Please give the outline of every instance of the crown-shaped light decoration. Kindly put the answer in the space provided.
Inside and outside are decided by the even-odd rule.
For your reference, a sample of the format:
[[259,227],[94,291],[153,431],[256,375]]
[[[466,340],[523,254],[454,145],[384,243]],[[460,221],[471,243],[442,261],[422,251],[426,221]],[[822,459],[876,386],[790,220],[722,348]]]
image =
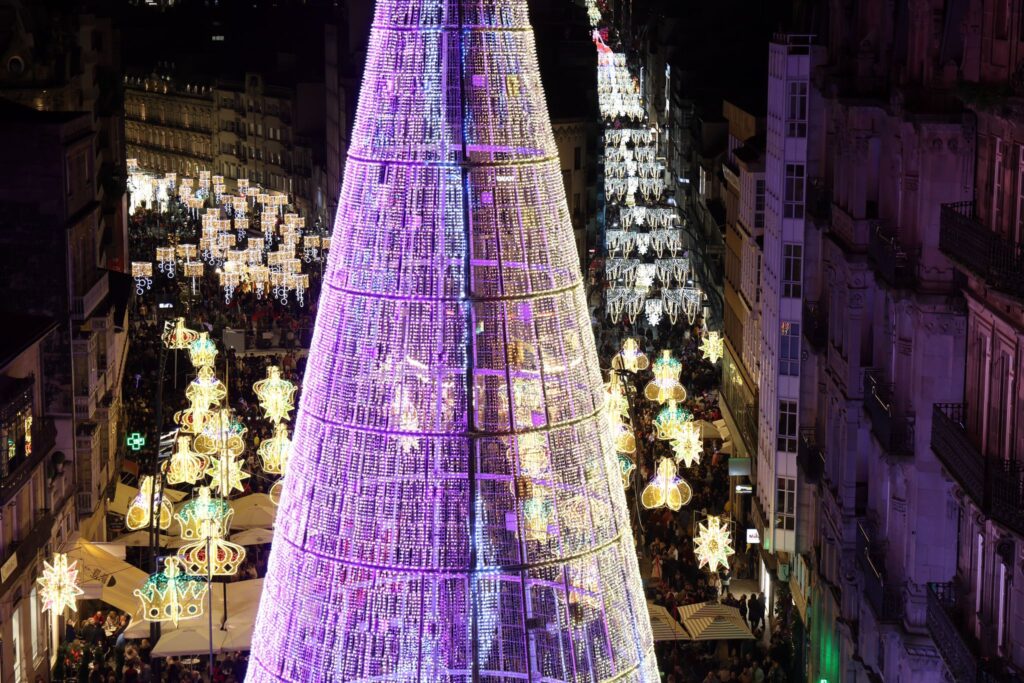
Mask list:
[[255,383],[253,387],[268,420],[275,424],[287,420],[294,407],[294,398],[297,386],[293,383],[280,377],[280,368],[276,366],[268,366],[266,378]]
[[701,350],[704,358],[713,364],[717,363],[722,357],[724,352],[724,341],[720,333],[715,331],[707,331],[704,336],[701,346]]
[[216,346],[210,338],[208,332],[201,332],[198,337],[189,347],[190,360],[195,368],[214,367],[218,353]]
[[708,516],[706,520],[698,523],[698,534],[694,540],[695,553],[699,562],[699,568],[707,567],[710,572],[716,572],[719,567],[728,567],[729,557],[735,553],[731,546],[732,538],[728,522],[723,523],[719,516]]
[[141,588],[135,590],[134,595],[141,601],[143,619],[152,622],[162,622],[169,621],[177,625],[179,621],[202,616],[204,599],[209,587],[206,579],[186,573],[180,560],[176,557],[169,557],[164,562],[163,570],[149,576]]
[[617,453],[617,461],[619,465],[624,488],[628,488],[630,484],[630,480],[632,473],[636,468],[636,464],[633,459],[626,454],[619,452],[621,453]]
[[693,417],[690,411],[680,406],[675,401],[670,400],[667,406],[662,409],[654,419],[654,423],[658,438],[664,440],[669,440],[673,439],[685,423],[692,421]]
[[201,409],[197,406],[194,405],[184,410],[176,412],[174,416],[175,423],[178,424],[180,433],[193,435],[202,433],[207,424],[213,416],[207,409]]
[[623,346],[619,353],[614,356],[612,362],[612,367],[615,369],[636,372],[646,370],[650,364],[646,354],[640,349],[637,341],[632,338],[628,338],[623,341]]
[[183,317],[179,317],[175,321],[167,323],[161,338],[166,348],[173,350],[181,350],[188,349],[191,344],[198,339],[199,334],[194,330],[187,328]]
[[186,502],[174,516],[181,529],[181,538],[185,540],[196,540],[204,537],[204,522],[211,522],[217,525],[221,532],[221,536],[225,535],[230,527],[230,519],[235,512],[226,500],[212,497],[208,486],[200,486],[196,497]]
[[688,484],[677,476],[675,463],[670,458],[664,458],[659,461],[655,476],[645,488],[641,496],[641,504],[648,509],[667,507],[673,511],[677,511],[683,506],[688,504],[692,498],[692,489]]
[[680,426],[671,441],[671,445],[677,462],[682,461],[686,467],[691,467],[694,463],[699,461],[703,453],[703,442],[699,428],[694,422],[687,422]]
[[204,366],[199,368],[197,375],[190,383],[185,391],[186,397],[191,403],[192,408],[202,412],[221,402],[227,396],[227,390],[224,384],[215,375],[212,367]]
[[[204,520],[200,525],[200,538],[181,547],[178,551],[178,558],[189,573],[201,576],[231,576],[237,573],[247,554],[243,547],[224,539],[220,523],[210,520]],[[211,562],[206,561],[208,557],[212,558]]]
[[202,478],[209,463],[207,458],[191,449],[192,439],[188,436],[178,436],[177,445],[165,467],[165,481],[171,485],[186,483],[195,484]]
[[671,400],[683,402],[686,398],[686,391],[679,381],[679,376],[682,370],[680,361],[672,357],[670,350],[663,350],[661,356],[654,362],[652,369],[655,378],[645,386],[645,397],[649,400],[661,403]]
[[139,492],[129,505],[126,512],[125,521],[127,527],[132,530],[138,530],[150,526],[150,511],[156,512],[159,529],[164,530],[169,529],[172,518],[172,507],[163,494],[161,484],[154,484],[154,476],[148,475],[141,478]]
[[55,553],[52,564],[44,560],[44,568],[42,577],[36,579],[40,586],[39,593],[42,599],[42,611],[51,611],[59,616],[67,608],[77,612],[77,597],[84,593],[78,582],[78,576],[77,561],[68,563],[67,555],[63,553]]
[[261,443],[257,452],[261,459],[264,472],[271,474],[283,475],[291,449],[292,443],[289,437],[287,425],[280,423],[275,426],[275,432],[274,436],[265,440]]

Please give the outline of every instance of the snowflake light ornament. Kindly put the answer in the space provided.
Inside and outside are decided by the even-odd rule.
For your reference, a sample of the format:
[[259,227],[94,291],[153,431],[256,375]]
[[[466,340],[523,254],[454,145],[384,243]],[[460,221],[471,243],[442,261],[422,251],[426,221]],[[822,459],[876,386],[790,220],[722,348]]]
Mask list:
[[224,497],[228,496],[234,491],[244,492],[243,481],[252,475],[243,470],[243,462],[230,453],[221,453],[213,458],[205,473],[210,477],[210,486],[213,491]]
[[77,611],[77,597],[84,593],[78,582],[77,560],[68,564],[67,554],[55,553],[52,564],[44,560],[44,569],[42,577],[36,579],[40,586],[40,595],[42,599],[42,611],[51,611],[55,614],[60,615],[69,607],[72,611]]
[[713,331],[708,331],[705,335],[701,346],[701,350],[704,358],[713,364],[717,363],[722,357],[724,352],[724,341],[720,333]]
[[687,468],[699,461],[703,453],[703,442],[701,438],[700,429],[692,422],[687,422],[680,427],[671,442],[676,461],[682,461]]
[[716,572],[719,567],[728,567],[728,558],[735,553],[731,546],[732,540],[728,523],[724,524],[719,516],[708,516],[704,522],[698,523],[698,536],[694,539],[695,553],[698,559],[700,568],[707,567],[710,572]]

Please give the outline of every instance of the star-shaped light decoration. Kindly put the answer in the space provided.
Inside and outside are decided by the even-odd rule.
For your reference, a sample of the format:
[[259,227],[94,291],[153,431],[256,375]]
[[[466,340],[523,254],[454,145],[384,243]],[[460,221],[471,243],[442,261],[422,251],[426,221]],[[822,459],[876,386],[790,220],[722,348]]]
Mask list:
[[280,374],[280,368],[276,366],[268,366],[266,378],[255,383],[253,387],[268,420],[275,424],[289,419],[290,412],[294,409],[294,398],[296,391],[296,384],[282,378]]
[[686,467],[691,467],[694,463],[699,461],[703,453],[703,443],[700,430],[693,422],[687,422],[680,427],[671,442],[672,447],[677,462],[682,461]]
[[191,445],[192,439],[188,436],[179,436],[177,440],[177,446],[166,466],[165,475],[167,483],[172,485],[185,483],[196,484],[203,475],[208,465],[207,458],[192,450]]
[[716,572],[719,567],[728,567],[728,558],[735,553],[731,545],[732,539],[728,523],[724,524],[719,516],[708,516],[706,520],[698,523],[698,534],[694,541],[695,553],[698,559],[700,568],[707,567],[710,572]]
[[667,406],[661,410],[655,418],[654,423],[658,438],[662,440],[672,440],[683,427],[683,425],[693,420],[692,412],[678,405],[674,400],[670,400]]
[[671,400],[676,401],[684,401],[687,395],[685,389],[679,382],[679,377],[682,370],[681,362],[673,357],[670,350],[663,350],[661,356],[654,362],[652,369],[655,378],[645,386],[645,397],[649,400],[660,403]]
[[720,333],[713,331],[707,331],[702,342],[701,349],[704,358],[713,364],[718,362],[722,357],[724,353],[724,341]]
[[688,504],[692,498],[692,489],[688,484],[677,476],[676,466],[671,459],[663,458],[658,463],[656,475],[645,488],[641,496],[641,502],[645,508],[652,509],[666,507],[673,511],[677,511],[683,506]]
[[68,564],[67,554],[55,553],[52,564],[44,561],[44,569],[42,577],[36,579],[40,586],[40,595],[43,602],[41,611],[51,611],[59,616],[67,608],[77,612],[77,597],[84,593],[78,582],[77,560]]
[[612,362],[612,368],[620,370],[624,370],[635,373],[647,369],[650,364],[646,354],[640,349],[637,341],[632,338],[628,338],[623,341],[623,346],[619,353],[614,356]]
[[234,491],[244,491],[243,481],[252,475],[243,470],[243,462],[230,453],[220,453],[212,458],[205,473],[210,477],[210,488],[221,496],[227,497]]

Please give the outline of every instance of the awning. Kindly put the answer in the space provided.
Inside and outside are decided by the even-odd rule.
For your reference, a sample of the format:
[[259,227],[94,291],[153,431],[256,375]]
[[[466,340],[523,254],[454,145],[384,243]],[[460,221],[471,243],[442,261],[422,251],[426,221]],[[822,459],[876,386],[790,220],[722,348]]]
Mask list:
[[[109,543],[128,547],[148,547],[150,543],[150,534],[148,530],[139,530],[120,536]],[[188,542],[179,537],[166,534],[160,534],[159,546],[163,548],[178,548]]]
[[85,590],[88,597],[101,600],[124,612],[133,615],[140,611],[140,604],[133,594],[134,590],[140,587],[147,578],[147,573],[104,551],[88,541],[79,539],[70,547],[64,550],[70,561],[77,561],[81,586]]
[[683,628],[671,615],[665,607],[649,602],[647,604],[651,622],[654,642],[684,640],[690,640],[689,636]]
[[726,441],[719,450],[720,453],[732,455],[733,451],[733,441]]
[[230,535],[230,541],[237,544],[245,546],[260,545],[270,544],[273,539],[273,531],[261,528],[252,528]]
[[720,430],[713,424],[705,420],[699,420],[694,423],[694,426],[700,430],[700,435],[702,439],[714,439],[720,437]]
[[[200,654],[208,654],[210,639],[208,622],[205,617],[197,620],[204,622],[204,630],[185,630],[181,629],[161,634],[156,646],[151,650],[151,657],[179,657]],[[214,652],[220,652],[227,633],[215,627],[213,634]]]
[[276,520],[277,508],[270,499],[269,495],[262,493],[254,493],[237,499],[230,502],[230,506],[234,511],[231,521],[231,529],[271,528]]
[[[126,515],[128,509],[133,500],[139,495],[139,488],[130,486],[118,481],[116,488],[114,498],[108,506],[108,512],[123,516]],[[165,488],[163,492],[166,497],[174,504],[178,503],[185,499],[188,495],[187,493],[173,489]]]
[[693,640],[708,641],[721,640],[755,639],[748,627],[741,620],[722,617],[706,617],[686,620],[683,625]]

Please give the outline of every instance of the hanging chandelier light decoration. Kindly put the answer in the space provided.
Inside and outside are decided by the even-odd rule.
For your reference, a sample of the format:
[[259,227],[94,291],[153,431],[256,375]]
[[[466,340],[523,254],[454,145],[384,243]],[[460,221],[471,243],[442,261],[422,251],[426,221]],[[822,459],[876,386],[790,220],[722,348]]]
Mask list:
[[152,287],[153,267],[152,262],[131,262],[131,273],[135,283],[136,291],[137,296],[141,296]]
[[126,526],[131,530],[138,530],[150,526],[151,512],[157,515],[157,524],[161,530],[169,529],[172,518],[172,508],[170,503],[163,494],[162,484],[154,483],[154,476],[148,475],[141,478],[138,494],[129,505],[125,517]]
[[623,341],[622,350],[612,359],[612,368],[619,370],[623,370],[634,373],[646,370],[650,365],[649,361],[645,353],[640,349],[637,341],[632,338],[628,338]]
[[673,511],[677,511],[683,506],[688,504],[692,498],[692,489],[687,483],[677,476],[675,463],[669,458],[662,458],[657,465],[656,475],[645,488],[641,496],[641,504],[647,509],[666,507]]
[[44,561],[43,575],[36,580],[39,585],[39,593],[42,600],[42,612],[50,611],[57,615],[62,615],[66,608],[77,611],[77,598],[84,593],[78,582],[77,560],[69,564],[67,555],[63,553],[55,553],[52,563]]
[[198,617],[203,614],[204,600],[209,588],[207,579],[186,573],[181,560],[176,557],[165,558],[163,571],[150,575],[141,588],[135,590],[134,594],[141,602],[143,619],[150,622],[160,622],[171,621],[176,627],[179,621]]
[[174,420],[179,427],[180,433],[191,435],[197,435],[203,432],[212,416],[207,407],[201,405],[191,404],[189,408],[175,413]]
[[163,343],[166,348],[172,350],[184,350],[189,348],[191,344],[198,339],[199,333],[185,326],[185,318],[179,317],[172,322],[169,321],[165,326],[164,331],[161,337]]
[[208,332],[201,332],[198,337],[189,347],[189,351],[190,359],[194,367],[198,369],[206,367],[211,368],[215,366],[218,351],[214,342],[210,340]]
[[679,377],[682,370],[681,362],[673,357],[670,350],[663,350],[661,356],[653,364],[654,379],[646,385],[644,392],[647,399],[658,403],[663,403],[670,400],[680,402],[686,399],[686,391],[679,381]]
[[163,247],[156,247],[155,253],[158,270],[166,275],[168,278],[173,279],[176,273],[176,259],[175,248],[172,246],[165,246]]
[[267,367],[267,377],[255,383],[253,387],[267,418],[271,423],[276,424],[288,419],[291,412],[294,408],[294,398],[296,391],[295,384],[282,378],[278,366],[271,365]]
[[703,354],[704,359],[713,364],[717,363],[722,357],[724,353],[724,341],[720,333],[715,331],[706,331],[700,348]]
[[694,463],[699,462],[703,452],[703,442],[699,428],[694,422],[684,422],[677,430],[671,441],[671,445],[676,462],[682,461],[686,467],[691,467]]
[[172,485],[185,483],[194,485],[202,478],[209,463],[204,456],[192,450],[191,445],[192,439],[188,436],[179,436],[177,440],[177,446],[170,459],[165,466],[165,477],[168,484]]
[[660,411],[654,420],[657,436],[660,440],[672,440],[676,436],[686,423],[693,421],[692,413],[688,410],[678,405],[675,400],[670,400],[667,406]]
[[699,563],[699,568],[707,567],[709,572],[713,573],[717,571],[719,567],[727,568],[729,563],[728,557],[733,555],[732,538],[728,521],[724,523],[720,517],[711,515],[707,517],[705,521],[698,523],[698,534],[694,540],[695,553]]

